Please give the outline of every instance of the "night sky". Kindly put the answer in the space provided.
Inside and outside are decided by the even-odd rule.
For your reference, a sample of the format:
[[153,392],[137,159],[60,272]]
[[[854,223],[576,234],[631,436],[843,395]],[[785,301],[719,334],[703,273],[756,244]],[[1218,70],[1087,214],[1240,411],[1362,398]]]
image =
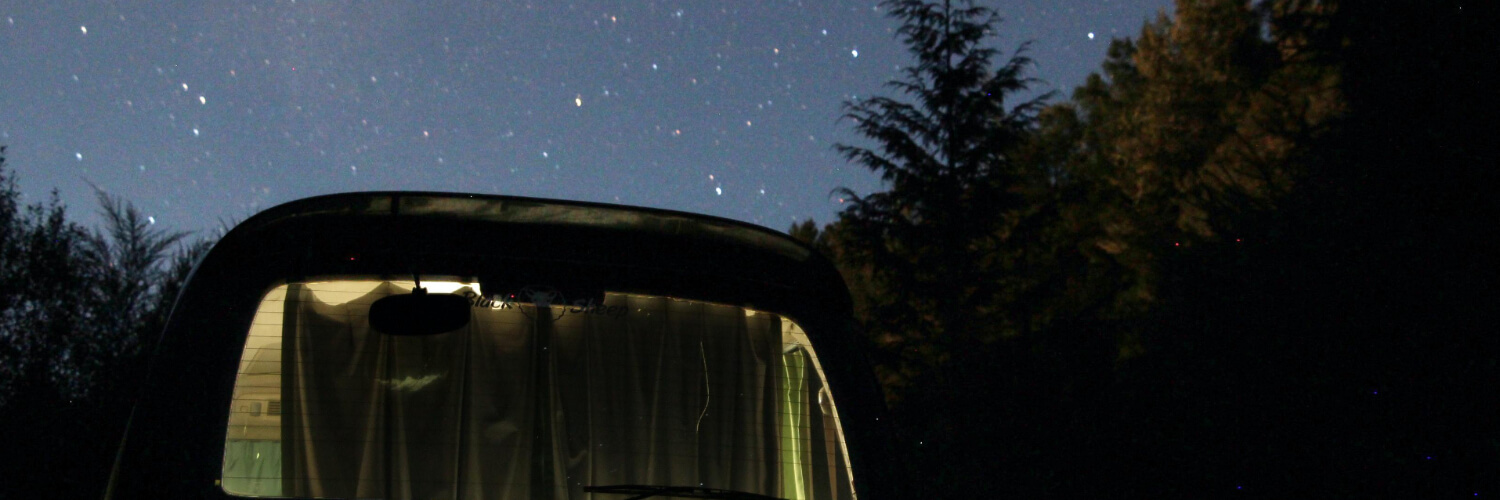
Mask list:
[[[880,188],[878,177],[836,155],[834,142],[860,142],[839,119],[842,102],[878,93],[911,58],[894,36],[896,25],[874,1],[624,2],[508,2],[198,1],[80,2],[15,0],[0,6],[0,140],[28,203],[42,201],[56,187],[75,221],[98,223],[92,185],[133,202],[155,222],[171,229],[210,230],[280,203],[317,194],[365,190],[438,190],[584,200],[675,209],[733,218],[782,230],[799,220],[831,221],[841,204],[829,191],[843,185],[863,194]],[[1005,52],[1030,39],[1040,91],[1059,89],[1063,98],[1102,62],[1110,37],[1136,36],[1143,22],[1170,6],[1170,0],[991,1],[1005,19],[995,42]]]

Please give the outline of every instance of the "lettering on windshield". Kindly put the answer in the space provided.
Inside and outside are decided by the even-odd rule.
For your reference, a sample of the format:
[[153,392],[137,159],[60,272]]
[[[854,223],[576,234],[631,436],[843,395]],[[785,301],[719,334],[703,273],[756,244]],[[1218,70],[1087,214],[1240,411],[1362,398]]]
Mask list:
[[[608,306],[594,299],[580,299],[569,302],[560,294],[553,292],[544,297],[533,296],[533,300],[526,302],[534,304],[539,308],[544,307],[552,308],[554,319],[559,319],[568,314],[578,314],[604,316],[614,318],[624,317],[629,309],[620,305]],[[504,298],[497,300],[483,296],[473,290],[463,291],[463,296],[468,299],[472,307],[490,309],[516,309],[528,314],[526,310],[519,306],[523,303],[510,298]]]

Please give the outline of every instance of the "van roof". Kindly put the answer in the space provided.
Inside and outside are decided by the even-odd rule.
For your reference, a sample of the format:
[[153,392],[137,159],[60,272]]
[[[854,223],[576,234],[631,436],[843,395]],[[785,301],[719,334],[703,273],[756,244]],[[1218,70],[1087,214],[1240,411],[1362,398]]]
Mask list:
[[781,232],[731,219],[671,210],[597,203],[510,196],[439,192],[378,191],[329,194],[291,201],[260,212],[237,227],[249,230],[275,225],[290,218],[312,216],[393,216],[460,217],[489,222],[611,228],[695,238],[730,241],[784,255],[798,261],[806,260],[812,252],[806,245]]
[[764,297],[781,290],[815,294],[822,309],[846,314],[852,304],[843,280],[831,263],[803,243],[772,229],[728,219],[661,209],[521,197],[456,193],[387,191],[332,194],[293,201],[267,209],[234,227],[210,253],[232,253],[235,260],[276,256],[295,260],[296,270],[283,272],[288,281],[305,276],[412,273],[409,262],[422,262],[422,274],[444,274],[432,266],[448,262],[454,269],[478,267],[472,259],[519,259],[592,269],[592,274],[610,274],[602,269],[654,270],[662,280],[697,283],[707,294],[697,298],[744,305],[772,306]]

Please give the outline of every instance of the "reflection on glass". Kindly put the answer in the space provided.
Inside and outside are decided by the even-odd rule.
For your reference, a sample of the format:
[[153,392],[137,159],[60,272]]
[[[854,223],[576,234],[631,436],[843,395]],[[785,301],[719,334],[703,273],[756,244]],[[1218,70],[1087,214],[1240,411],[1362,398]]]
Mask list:
[[425,337],[391,337],[370,330],[366,314],[371,303],[386,295],[410,292],[411,282],[343,281],[285,285],[266,294],[249,333],[235,388],[227,432],[222,481],[225,492],[242,496],[344,497],[402,499],[451,498],[587,498],[584,486],[635,484],[701,486],[789,498],[852,498],[851,475],[836,412],[813,347],[797,324],[776,315],[735,307],[660,297],[607,293],[603,303],[538,306],[483,300],[467,284],[437,284],[441,289],[472,297],[473,320],[461,330]]

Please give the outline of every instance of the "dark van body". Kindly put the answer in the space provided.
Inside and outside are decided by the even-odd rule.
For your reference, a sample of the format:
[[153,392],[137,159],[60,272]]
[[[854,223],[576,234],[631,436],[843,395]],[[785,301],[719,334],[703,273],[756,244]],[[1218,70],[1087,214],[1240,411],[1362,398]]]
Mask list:
[[[331,195],[296,201],[267,210],[231,230],[198,265],[173,310],[111,476],[108,498],[721,498],[873,498],[896,491],[899,466],[890,452],[889,419],[850,317],[849,296],[836,270],[820,256],[783,234],[728,220],[668,211],[524,198],[434,193],[383,192]],[[423,309],[383,307],[419,295],[441,296],[461,317],[452,324],[430,322]]]

